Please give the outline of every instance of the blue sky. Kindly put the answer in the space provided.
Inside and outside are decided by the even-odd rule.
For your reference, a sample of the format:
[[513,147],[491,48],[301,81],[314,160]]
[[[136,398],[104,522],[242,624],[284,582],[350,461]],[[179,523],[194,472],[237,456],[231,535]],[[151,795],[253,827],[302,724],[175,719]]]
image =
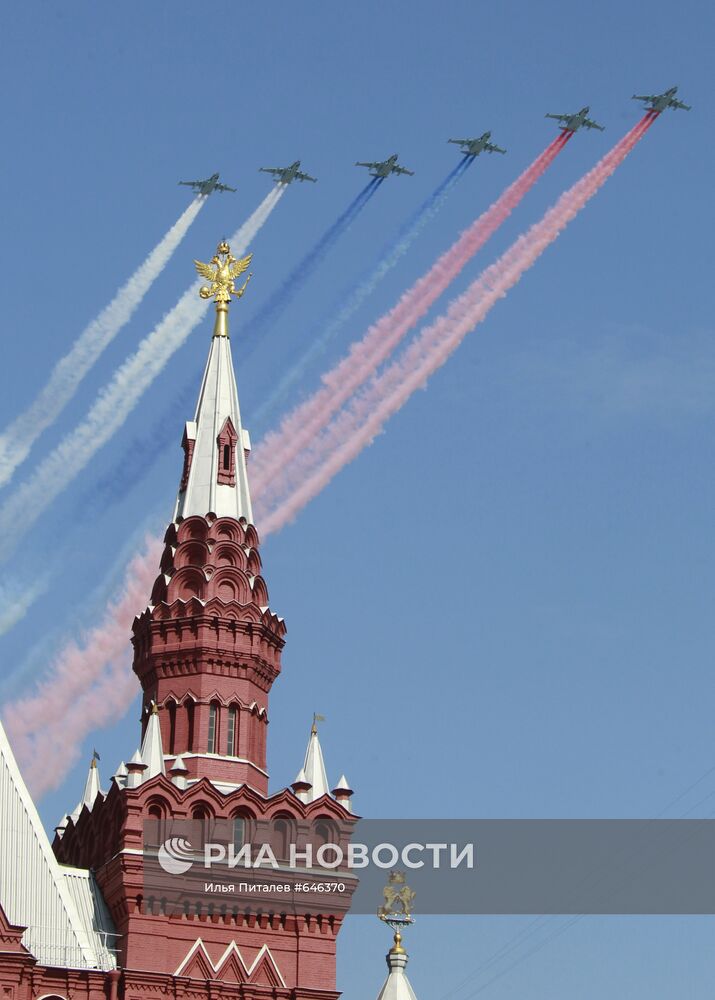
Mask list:
[[[181,2],[126,6],[23,4],[6,14],[0,45],[5,149],[2,165],[3,380],[0,427],[35,395],[55,362],[184,209],[188,197],[175,181],[219,171],[238,194],[213,196],[137,315],[106,352],[60,420],[39,442],[17,483],[84,413],[102,384],[192,280],[192,257],[207,258],[219,237],[234,230],[270,188],[258,166],[300,159],[320,183],[291,188],[256,241],[253,284],[233,316],[234,350],[245,424],[260,436],[250,417],[291,356],[455,162],[446,137],[492,130],[509,155],[477,160],[414,247],[343,332],[326,363],[363,331],[545,145],[553,131],[542,115],[588,105],[608,131],[578,135],[512,218],[454,286],[458,292],[638,119],[630,94],[678,84],[695,111],[666,114],[577,220],[376,441],[262,552],[273,607],[289,624],[284,670],[272,693],[269,757],[274,789],[290,781],[301,764],[312,711],[327,715],[322,737],[331,779],[346,771],[364,816],[654,816],[712,766],[713,385],[715,374],[710,236],[713,225],[712,7],[706,3],[566,2],[314,3],[234,6],[218,10]],[[410,935],[410,975],[419,997],[464,1000],[480,988],[487,997],[709,995],[715,972],[710,918],[586,918],[529,954],[531,942],[450,993],[528,923],[528,919],[423,917]],[[181,416],[146,477],[105,513],[92,502],[98,483],[137,435],[152,443],[177,392],[201,374],[210,335],[208,325],[192,334],[116,437],[35,528],[2,571],[9,582],[39,573],[77,529],[46,594],[0,643],[5,696],[30,684],[64,639],[102,607],[145,525],[168,520],[180,472]],[[250,342],[250,320],[365,182],[353,163],[398,151],[416,176],[389,180],[261,343]],[[388,940],[379,922],[361,916],[340,933],[339,985],[348,1000],[377,994]],[[87,740],[101,752],[104,780],[138,740],[137,710]],[[40,805],[48,827],[79,797],[83,767]],[[668,813],[712,814],[715,776],[709,775]],[[316,386],[320,365],[284,406]],[[136,478],[130,456],[122,473]]]

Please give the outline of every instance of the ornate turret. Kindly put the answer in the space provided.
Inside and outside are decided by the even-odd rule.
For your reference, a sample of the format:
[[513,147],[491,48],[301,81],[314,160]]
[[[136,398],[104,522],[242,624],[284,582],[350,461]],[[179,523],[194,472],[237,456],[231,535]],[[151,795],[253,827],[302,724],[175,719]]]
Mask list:
[[269,794],[266,755],[269,692],[280,671],[286,626],[270,609],[251,509],[246,463],[248,436],[242,427],[228,336],[228,305],[247,288],[234,289],[234,281],[249,265],[250,255],[238,261],[223,242],[209,264],[196,264],[206,283],[199,294],[216,300],[216,320],[195,416],[184,432],[185,462],[174,513],[147,608],[133,621],[134,670],[143,688],[140,747],[118,767],[106,795],[101,794],[94,767],[79,812],[62,819],[53,846],[59,861],[73,868],[93,869],[116,929],[122,981],[94,1000],[142,997],[153,991],[176,997],[190,992],[195,1000],[240,996],[263,1000],[335,1000],[335,948],[345,909],[305,913],[288,898],[279,912],[268,912],[204,889],[193,902],[171,903],[162,887],[159,899],[146,880],[156,866],[165,877],[176,843],[190,853],[199,850],[207,835],[226,836],[232,849],[240,849],[272,825],[280,863],[285,864],[287,845],[329,831],[350,831],[357,818],[350,812],[350,788],[342,778],[331,797],[314,717],[304,768],[291,787]]
[[[205,775],[224,790],[246,783],[264,795],[267,791],[266,738],[268,693],[279,672],[285,624],[270,611],[252,515],[246,464],[250,444],[241,420],[229,339],[228,312],[231,296],[241,298],[248,281],[237,291],[233,281],[250,266],[251,254],[238,261],[223,242],[209,265],[196,261],[197,270],[209,283],[200,290],[202,297],[215,297],[216,321],[194,420],[186,424],[183,441],[185,459],[173,520],[166,534],[160,574],[155,583],[149,608],[134,622],[134,668],[145,691],[145,725],[154,725],[148,706],[156,702],[168,773],[180,754],[189,784]],[[150,763],[146,776],[156,770]]]

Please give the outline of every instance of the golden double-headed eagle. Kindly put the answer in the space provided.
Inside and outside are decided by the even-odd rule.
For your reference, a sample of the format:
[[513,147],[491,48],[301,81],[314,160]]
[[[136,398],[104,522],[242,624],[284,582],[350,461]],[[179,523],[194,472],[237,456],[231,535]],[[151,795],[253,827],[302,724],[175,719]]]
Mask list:
[[407,922],[411,922],[412,905],[416,894],[407,885],[404,873],[400,871],[394,871],[390,874],[388,883],[383,889],[383,904],[378,910],[378,917],[388,923],[393,918],[403,919]]
[[234,280],[247,270],[251,262],[253,254],[249,254],[243,258],[238,259],[231,255],[229,243],[223,241],[218,245],[216,253],[208,264],[195,260],[195,266],[199,275],[211,283],[200,288],[199,293],[202,298],[207,299],[213,297],[216,303],[226,303],[230,301],[232,295],[240,299],[244,293],[252,274],[248,274],[246,280],[240,289],[236,290]]

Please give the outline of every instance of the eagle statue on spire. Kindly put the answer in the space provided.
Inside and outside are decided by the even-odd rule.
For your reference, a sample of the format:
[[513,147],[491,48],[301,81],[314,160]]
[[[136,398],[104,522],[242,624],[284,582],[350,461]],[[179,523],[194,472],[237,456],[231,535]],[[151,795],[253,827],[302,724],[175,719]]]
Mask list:
[[197,273],[211,284],[200,287],[199,293],[202,299],[207,299],[213,297],[216,303],[229,303],[232,295],[240,300],[253,274],[249,273],[242,287],[236,290],[234,280],[246,271],[252,260],[252,252],[240,259],[235,258],[230,251],[230,246],[226,241],[222,241],[217,247],[217,251],[208,264],[197,260],[194,261]]

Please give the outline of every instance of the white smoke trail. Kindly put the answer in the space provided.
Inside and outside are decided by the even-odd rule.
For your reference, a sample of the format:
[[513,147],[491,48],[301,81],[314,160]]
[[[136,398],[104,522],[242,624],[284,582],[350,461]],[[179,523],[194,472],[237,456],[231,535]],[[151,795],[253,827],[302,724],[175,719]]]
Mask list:
[[14,627],[25,615],[28,609],[34,602],[48,587],[50,579],[50,573],[44,573],[27,587],[14,590],[9,585],[0,585],[0,635],[4,634]]
[[77,390],[81,382],[104,350],[118,333],[129,321],[181,242],[206,200],[205,196],[199,196],[191,203],[178,220],[124,285],[120,288],[111,302],[93,319],[76,340],[67,354],[57,362],[47,382],[32,403],[12,421],[0,436],[0,486],[8,482],[19,465],[24,461],[40,434],[55,421]]
[[[100,392],[86,416],[38,466],[33,475],[11,494],[0,509],[0,558],[6,558],[14,549],[19,541],[51,503],[86,465],[99,448],[120,428],[143,394],[206,313],[211,301],[199,298],[198,290],[203,282],[196,280],[130,357],[118,369],[111,380]],[[283,194],[285,188],[281,184],[270,192],[256,210],[229,240],[235,253],[243,252],[265,222]]]

